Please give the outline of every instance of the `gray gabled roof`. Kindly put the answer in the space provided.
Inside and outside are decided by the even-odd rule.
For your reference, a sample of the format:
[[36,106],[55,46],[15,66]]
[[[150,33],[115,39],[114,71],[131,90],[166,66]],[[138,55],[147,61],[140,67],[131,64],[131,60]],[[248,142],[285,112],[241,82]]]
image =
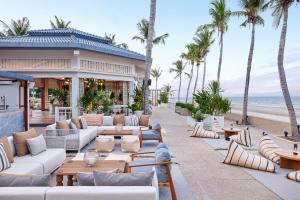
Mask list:
[[22,80],[33,81],[33,80],[32,76],[25,75],[18,73],[11,72],[5,71],[0,71],[0,78],[4,78],[16,80]]
[[105,38],[84,32],[75,29],[69,28],[64,28],[60,29],[55,29],[33,30],[28,32],[28,34],[22,36],[6,37],[0,37],[0,49],[3,48],[58,48],[81,49],[99,52],[101,53],[129,58],[138,60],[145,61],[145,56],[141,54],[125,49],[116,46],[112,44]]

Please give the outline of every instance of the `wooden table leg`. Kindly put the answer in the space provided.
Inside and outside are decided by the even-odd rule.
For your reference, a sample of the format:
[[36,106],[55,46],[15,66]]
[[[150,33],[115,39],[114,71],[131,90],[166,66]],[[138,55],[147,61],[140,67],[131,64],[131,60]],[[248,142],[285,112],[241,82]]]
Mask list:
[[283,168],[288,169],[299,170],[300,168],[300,162],[298,161],[288,159],[281,157],[280,158],[280,167]]
[[63,186],[63,176],[61,175],[56,175],[56,178],[57,186]]
[[73,175],[68,175],[67,178],[68,178],[67,185],[69,186],[73,186]]

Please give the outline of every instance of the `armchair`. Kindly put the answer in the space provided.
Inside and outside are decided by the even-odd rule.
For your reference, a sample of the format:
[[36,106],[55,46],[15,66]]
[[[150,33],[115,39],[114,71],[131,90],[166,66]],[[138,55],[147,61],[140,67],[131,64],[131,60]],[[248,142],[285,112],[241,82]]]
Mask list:
[[143,142],[143,140],[157,140],[161,143],[163,142],[161,126],[159,123],[154,123],[156,124],[153,124],[151,129],[148,127],[140,127],[139,134],[140,145],[142,148]]

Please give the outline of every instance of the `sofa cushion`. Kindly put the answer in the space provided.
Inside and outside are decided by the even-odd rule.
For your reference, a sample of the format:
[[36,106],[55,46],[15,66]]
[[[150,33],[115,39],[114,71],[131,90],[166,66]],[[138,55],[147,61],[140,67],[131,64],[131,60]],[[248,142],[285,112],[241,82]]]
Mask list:
[[44,138],[43,135],[39,135],[39,136],[33,138],[27,139],[26,140],[29,151],[33,156],[38,154],[44,151],[46,151],[47,147],[46,148],[46,143]]
[[0,147],[0,172],[10,167],[11,165],[11,163],[9,161],[5,151],[4,148],[3,144],[1,142]]
[[29,151],[27,146],[26,139],[32,138],[38,136],[34,128],[24,132],[13,133],[14,145],[15,143],[16,151],[18,156],[23,156],[29,153]]
[[69,124],[69,128],[75,130],[77,130],[78,129],[76,125],[76,124],[71,121]]
[[87,129],[88,127],[86,120],[84,117],[81,117],[80,119],[81,129]]
[[94,172],[94,177],[95,185],[98,186],[151,186],[152,184],[152,180],[154,175],[154,171],[149,171],[147,172],[142,172],[129,174],[125,173],[110,173],[98,172]]
[[74,117],[70,119],[72,120],[71,121],[74,125],[75,123],[76,128],[79,129],[81,128],[80,119],[79,117]]
[[103,116],[103,124],[101,125],[106,126],[113,126],[113,117],[109,116]]
[[143,130],[142,133],[142,138],[146,140],[159,140],[160,138],[160,133],[158,131],[152,130]]
[[56,129],[63,129],[64,130],[69,129],[69,123],[65,120],[61,120],[63,121],[57,121],[56,124]]
[[[33,161],[29,159],[27,162],[19,162],[18,159],[23,157],[15,157],[15,162],[13,163],[11,163],[11,167],[1,172],[1,173],[18,174],[44,174],[43,171],[43,166],[42,164],[37,162],[33,162]],[[25,155],[27,156],[22,156],[25,157],[32,157],[29,155]]]
[[0,187],[0,199],[3,200],[45,200],[46,192],[51,187]]
[[125,126],[138,126],[139,124],[139,120],[137,116],[135,115],[131,115],[129,116],[125,116]]
[[192,131],[191,137],[197,137],[206,138],[219,139],[219,137],[218,133],[211,131],[205,130],[200,123],[196,123],[195,127],[194,125],[193,133]]
[[0,187],[23,187],[36,186],[40,187],[45,186],[49,186],[50,175],[41,175],[23,174],[24,175],[17,174],[0,174]]
[[271,138],[269,135],[263,135],[260,140],[259,143],[259,153],[263,156],[269,160],[270,160],[278,164],[279,164],[280,158],[280,156],[275,152],[279,152],[284,150],[278,146]]
[[101,126],[103,122],[103,115],[101,114],[83,114],[83,116],[86,120],[88,126]]
[[142,126],[148,127],[149,125],[149,120],[150,116],[148,115],[142,115],[141,117],[140,115],[139,121],[139,125]]
[[0,144],[3,144],[3,147],[7,157],[10,163],[14,162],[14,159],[12,150],[11,150],[9,142],[7,138],[5,137],[4,137],[0,139]]
[[28,155],[21,157],[16,158],[16,162],[21,163],[27,163],[38,164],[42,166],[42,173],[46,174],[50,174],[51,173],[57,168],[61,165],[62,165],[66,157],[66,154],[65,149],[47,149],[47,150],[39,154],[34,156]]
[[169,149],[168,148],[168,146],[164,143],[160,143],[156,146],[155,151],[156,151],[161,148]]
[[14,156],[16,156],[16,152],[15,145],[13,140],[13,136],[8,136],[10,137],[7,137],[9,145],[10,148],[13,155]]
[[[161,148],[156,151],[155,152],[155,159],[156,163],[171,161],[171,156],[167,148]],[[155,167],[159,183],[160,182],[167,182],[169,179],[167,174],[167,170],[165,165],[160,165]]]
[[287,178],[291,180],[293,180],[299,182],[300,182],[300,170],[296,171],[292,171],[287,174]]
[[154,129],[161,129],[161,127],[160,123],[156,122],[152,122],[151,124],[151,128]]
[[[92,172],[90,173],[79,172],[76,174],[76,178],[79,186],[95,186],[94,179],[94,174]],[[113,170],[106,173],[118,173],[119,171],[119,169],[117,168]]]
[[124,115],[120,114],[118,115],[114,115],[113,118],[113,125],[115,125],[120,124],[125,125],[125,119]]

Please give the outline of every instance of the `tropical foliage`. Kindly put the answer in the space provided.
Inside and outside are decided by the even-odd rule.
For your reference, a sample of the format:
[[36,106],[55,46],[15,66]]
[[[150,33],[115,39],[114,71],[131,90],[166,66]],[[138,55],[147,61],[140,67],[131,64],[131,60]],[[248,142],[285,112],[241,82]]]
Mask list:
[[0,34],[0,36],[16,36],[23,35],[27,34],[27,33],[30,29],[30,23],[27,17],[23,17],[22,19],[15,20],[11,20],[11,24],[9,25],[3,21],[1,19],[0,22],[3,26],[3,30]]
[[159,68],[155,69],[157,68],[155,68],[151,70],[151,75],[155,80],[156,84],[155,87],[155,99],[158,99],[157,90],[157,86],[159,77],[162,75],[162,70]]
[[143,110],[144,96],[144,87],[142,86],[137,86],[134,91],[133,100],[134,101],[133,104],[130,105],[130,108],[133,110],[131,111]]
[[182,60],[178,60],[172,64],[176,67],[174,68],[170,68],[169,71],[171,73],[175,73],[176,75],[175,74],[175,79],[178,78],[179,78],[179,82],[178,97],[178,102],[180,102],[181,85],[182,81],[182,75],[184,71],[185,67],[185,65],[184,65]]
[[173,92],[170,85],[168,84],[169,85],[164,85],[164,86],[161,91],[160,96],[159,103],[169,103],[169,97],[172,96],[172,92]]
[[116,35],[114,34],[109,34],[105,33],[104,36],[105,40],[106,39],[112,44],[125,49],[128,49],[128,45],[125,43],[123,43],[117,44],[116,39]]
[[55,104],[59,106],[66,107],[64,106],[68,106],[68,91],[66,90],[53,89],[51,90],[52,96],[50,100],[51,104]]
[[53,17],[55,18],[54,21],[50,20],[50,24],[52,29],[66,28],[70,28],[71,21],[66,21],[60,18],[60,19],[56,16]]

